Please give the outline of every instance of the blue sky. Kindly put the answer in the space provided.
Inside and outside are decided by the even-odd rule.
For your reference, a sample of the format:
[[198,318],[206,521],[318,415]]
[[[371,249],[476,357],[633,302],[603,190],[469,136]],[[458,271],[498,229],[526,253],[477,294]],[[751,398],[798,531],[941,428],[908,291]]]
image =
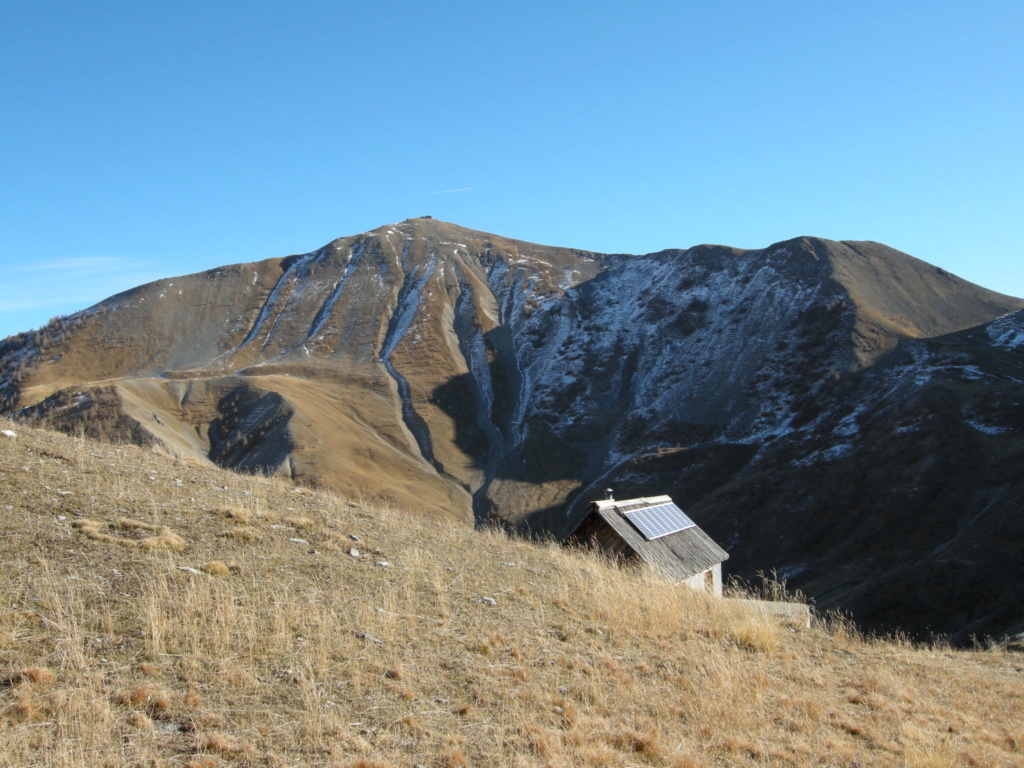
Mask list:
[[992,289],[1024,297],[1024,3],[893,1],[622,2],[483,0],[472,2],[231,2],[0,1],[0,336],[26,330],[148,280],[311,250],[335,238],[422,214],[533,242],[602,251],[641,253],[708,242],[755,248],[800,235],[882,241]]

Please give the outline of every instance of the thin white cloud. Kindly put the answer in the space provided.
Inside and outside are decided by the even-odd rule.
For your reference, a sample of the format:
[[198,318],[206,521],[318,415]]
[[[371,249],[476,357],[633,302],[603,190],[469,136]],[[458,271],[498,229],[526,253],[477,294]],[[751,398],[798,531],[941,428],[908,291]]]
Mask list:
[[20,264],[9,268],[10,273],[24,273],[46,271],[56,271],[73,272],[77,274],[84,272],[96,272],[107,273],[114,269],[137,268],[138,264],[127,258],[112,256],[86,256],[62,258],[40,263]]
[[0,303],[0,312],[17,312],[47,307],[58,307],[63,305],[68,302],[75,302],[85,304],[89,299],[85,297],[63,296],[37,296],[37,297],[12,300],[5,300]]
[[475,189],[472,187],[465,187],[467,188],[462,188],[446,190],[438,191],[425,194],[429,195],[448,194],[448,193],[469,191]]
[[164,277],[162,265],[114,256],[84,256],[62,258],[25,264],[9,265],[0,271],[5,290],[0,295],[0,312],[17,312],[50,307],[65,312],[84,308],[121,291]]

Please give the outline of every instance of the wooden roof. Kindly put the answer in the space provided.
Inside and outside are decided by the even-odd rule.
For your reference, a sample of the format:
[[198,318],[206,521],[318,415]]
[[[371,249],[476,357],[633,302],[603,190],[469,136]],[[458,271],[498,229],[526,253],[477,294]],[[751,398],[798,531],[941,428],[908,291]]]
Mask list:
[[578,531],[594,514],[608,524],[639,557],[667,575],[682,580],[709,569],[727,559],[729,554],[696,525],[650,541],[621,513],[672,502],[671,498],[667,496],[622,500],[605,500],[591,503],[588,513],[572,533]]

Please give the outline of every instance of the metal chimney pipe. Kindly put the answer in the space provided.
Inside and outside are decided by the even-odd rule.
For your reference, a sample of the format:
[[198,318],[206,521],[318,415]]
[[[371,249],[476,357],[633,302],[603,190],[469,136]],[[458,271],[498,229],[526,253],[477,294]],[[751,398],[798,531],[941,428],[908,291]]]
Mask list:
[[606,500],[613,501],[614,499],[613,495],[614,493],[613,489],[609,488],[605,489],[605,494]]

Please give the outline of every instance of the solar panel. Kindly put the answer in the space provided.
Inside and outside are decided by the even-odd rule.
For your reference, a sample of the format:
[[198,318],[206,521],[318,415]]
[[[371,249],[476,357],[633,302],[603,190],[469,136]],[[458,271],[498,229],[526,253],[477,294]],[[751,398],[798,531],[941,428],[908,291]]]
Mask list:
[[669,502],[623,513],[626,517],[644,536],[649,541],[687,529],[696,525],[684,512],[673,503]]

